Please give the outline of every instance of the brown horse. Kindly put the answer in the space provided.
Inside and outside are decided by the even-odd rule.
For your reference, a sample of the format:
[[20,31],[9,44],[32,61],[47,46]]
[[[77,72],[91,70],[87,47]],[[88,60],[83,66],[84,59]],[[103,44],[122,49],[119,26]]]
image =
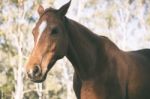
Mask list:
[[45,10],[42,6],[39,7],[38,12],[40,17],[36,25],[33,30],[34,40],[35,44],[32,52],[29,58],[29,60],[26,66],[26,70],[28,75],[32,81],[37,82],[41,82],[45,80],[48,72],[52,67],[55,62],[59,59],[63,58],[65,55],[69,59],[73,66],[75,71],[74,75],[73,84],[74,90],[78,99],[150,99],[150,50],[148,49],[138,50],[140,51],[125,52],[121,50],[112,42],[107,38],[103,36],[98,36],[93,33],[85,27],[78,23],[66,17],[65,15],[71,3],[69,2],[63,6],[58,10],[50,8]]

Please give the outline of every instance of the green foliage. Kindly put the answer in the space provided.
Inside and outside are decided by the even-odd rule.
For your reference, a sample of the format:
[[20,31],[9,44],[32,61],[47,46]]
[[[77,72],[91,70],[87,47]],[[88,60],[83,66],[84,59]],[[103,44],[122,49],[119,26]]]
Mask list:
[[[29,92],[24,94],[24,98],[22,99],[38,99],[39,98],[37,92],[35,91],[31,91]],[[32,93],[32,94],[31,95],[31,93]]]
[[0,44],[0,48],[2,52],[3,50],[3,54],[4,53],[10,54],[9,53],[13,56],[16,54],[16,50],[12,44],[11,45],[12,42],[6,38],[6,36],[3,32],[1,35],[0,33],[0,38],[2,41]]
[[[6,80],[6,83],[4,85],[0,85],[0,93],[2,94],[3,98],[4,99],[9,99],[10,98],[11,99],[12,97],[13,92],[12,94],[13,90],[14,92],[14,79],[13,72],[12,68],[9,68],[7,72],[6,71],[7,78],[0,79],[2,80]],[[2,77],[1,76],[1,78],[2,78]]]
[[150,27],[150,14],[148,14],[146,21],[146,22]]
[[18,0],[11,0],[12,3],[17,4],[18,4]]

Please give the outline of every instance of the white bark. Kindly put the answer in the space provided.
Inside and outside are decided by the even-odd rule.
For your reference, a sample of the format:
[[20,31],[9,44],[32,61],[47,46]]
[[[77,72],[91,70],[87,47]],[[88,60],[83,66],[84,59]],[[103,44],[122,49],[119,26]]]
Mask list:
[[39,99],[42,99],[42,95],[43,97],[42,92],[43,90],[42,85],[43,87],[42,83],[35,84],[36,86],[36,90],[39,97]]
[[72,96],[72,92],[71,94],[72,90],[71,91],[72,87],[72,81],[70,81],[69,72],[67,71],[69,71],[67,67],[67,63],[66,65],[67,61],[67,59],[65,58],[64,57],[61,61],[62,68],[63,70],[64,84],[66,87],[66,92],[67,90],[66,94],[67,92],[66,99],[70,99],[70,97]]
[[14,70],[16,71],[14,71],[16,75],[15,76],[16,83],[15,86],[15,91],[14,98],[17,99],[23,99],[23,60],[22,62],[23,58],[22,48],[23,36],[23,32],[21,32],[21,26],[20,21],[24,19],[24,11],[23,6],[24,8],[23,4],[23,0],[19,0],[21,1],[18,0],[19,3],[18,14],[18,23],[17,23],[18,25],[17,34],[14,35],[16,39],[17,43],[16,41],[17,46],[18,56],[18,61],[17,63],[18,67]]

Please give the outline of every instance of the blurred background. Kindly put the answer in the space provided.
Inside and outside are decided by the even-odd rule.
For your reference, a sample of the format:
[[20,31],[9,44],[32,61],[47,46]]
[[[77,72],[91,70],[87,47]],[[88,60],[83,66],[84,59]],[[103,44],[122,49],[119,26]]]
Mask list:
[[[73,69],[70,62],[68,61],[66,57],[58,61],[49,73],[47,78],[45,82],[38,84],[32,82],[25,76],[24,66],[33,47],[33,42],[32,29],[39,17],[37,13],[37,9],[40,3],[46,8],[48,7],[52,7],[57,9],[67,2],[69,0],[0,0],[0,99],[76,99],[72,87],[72,83]],[[71,6],[66,16],[73,19],[87,27],[95,33],[99,35],[103,35],[108,37],[120,48],[125,51],[134,50],[145,48],[150,48],[150,0],[72,0]]]

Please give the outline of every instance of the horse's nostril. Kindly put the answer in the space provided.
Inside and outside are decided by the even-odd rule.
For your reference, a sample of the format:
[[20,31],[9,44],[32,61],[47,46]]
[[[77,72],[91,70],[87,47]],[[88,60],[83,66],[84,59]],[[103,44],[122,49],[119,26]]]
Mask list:
[[33,70],[34,76],[38,76],[39,75],[41,71],[39,70],[41,70],[39,65],[35,65]]
[[35,65],[33,69],[28,72],[28,76],[31,78],[37,77],[41,74],[41,70],[39,65]]
[[38,73],[40,70],[40,69],[39,65],[35,65],[33,71],[34,74]]

